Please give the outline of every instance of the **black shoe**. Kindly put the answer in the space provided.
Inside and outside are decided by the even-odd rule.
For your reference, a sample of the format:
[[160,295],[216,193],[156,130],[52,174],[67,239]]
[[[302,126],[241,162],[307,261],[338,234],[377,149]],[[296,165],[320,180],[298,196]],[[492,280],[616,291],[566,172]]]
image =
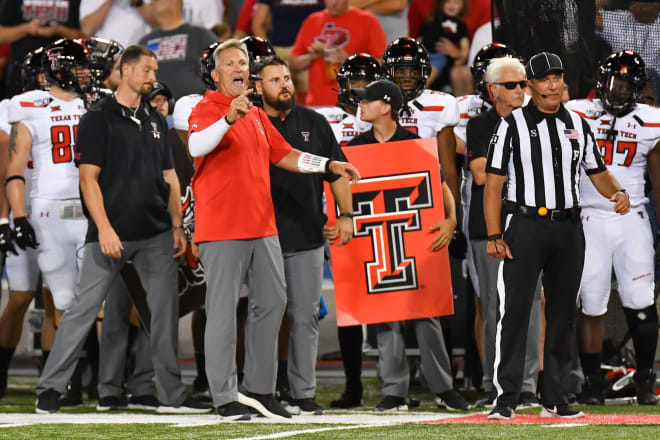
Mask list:
[[467,402],[460,393],[454,390],[449,390],[436,396],[435,401],[438,407],[443,407],[451,411],[463,411],[467,410],[469,406]]
[[494,407],[494,403],[497,396],[497,392],[495,390],[491,390],[491,391],[486,392],[486,394],[480,399],[475,402],[475,407]]
[[359,407],[363,405],[361,392],[359,395],[354,395],[344,392],[339,399],[334,400],[330,402],[330,406],[333,408],[347,409],[352,408]]
[[409,409],[414,408],[416,408],[420,406],[420,401],[416,399],[409,397],[406,398],[406,403]]
[[83,402],[82,392],[76,393],[69,391],[63,395],[59,400],[60,407],[77,407],[82,406]]
[[36,413],[41,414],[51,414],[59,412],[60,406],[59,398],[61,394],[53,389],[47,389],[38,395],[37,399],[36,408]]
[[290,413],[285,410],[277,399],[271,394],[259,394],[247,392],[248,393],[238,393],[239,403],[254,409],[265,417],[273,419],[288,419],[292,417]]
[[586,416],[583,412],[575,409],[568,404],[562,404],[558,405],[549,406],[543,405],[540,413],[540,417],[550,417],[573,418],[580,418]]
[[293,400],[288,384],[280,386],[279,385],[276,391],[276,397],[280,402],[284,402],[289,403]]
[[136,409],[157,411],[160,406],[160,402],[152,395],[144,395],[140,396],[131,396],[128,400],[128,409]]
[[488,414],[488,419],[493,420],[509,420],[515,417],[515,413],[514,413],[513,409],[507,406],[497,406]]
[[293,415],[323,415],[323,408],[312,398],[308,398],[306,399],[291,399],[290,404],[286,407],[286,411]]
[[106,396],[99,398],[98,403],[96,407],[97,411],[122,410],[128,408],[128,402],[125,396]]
[[599,373],[597,374],[589,375],[585,376],[585,382],[582,387],[582,392],[578,399],[578,403],[589,405],[605,405],[605,377]]
[[637,392],[637,402],[641,405],[656,405],[658,402],[658,396],[656,392],[656,375],[652,370],[647,371],[637,371],[634,376]]
[[522,408],[532,408],[540,406],[539,402],[536,396],[533,392],[521,392],[519,396],[518,406]]
[[376,407],[376,411],[384,412],[385,411],[407,411],[408,407],[405,398],[396,396],[385,396],[381,401]]
[[211,399],[208,382],[202,378],[198,377],[193,381],[193,386],[192,397],[199,400],[206,401],[210,401]]
[[159,413],[170,414],[186,414],[184,413],[194,414],[209,413],[212,409],[212,407],[195,399],[191,397],[187,397],[185,401],[181,404],[177,406],[173,406],[161,405],[155,410]]
[[226,420],[233,421],[247,421],[251,419],[251,415],[249,409],[243,405],[235,401],[234,401],[218,407],[218,412],[219,416]]

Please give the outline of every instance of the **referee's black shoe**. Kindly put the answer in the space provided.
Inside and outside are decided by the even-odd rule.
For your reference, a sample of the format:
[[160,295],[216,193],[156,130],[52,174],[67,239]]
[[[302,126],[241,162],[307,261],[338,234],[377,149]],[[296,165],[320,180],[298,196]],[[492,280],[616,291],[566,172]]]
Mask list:
[[658,402],[658,396],[656,392],[656,375],[651,369],[646,371],[636,371],[634,378],[637,390],[637,403],[641,405],[656,405]]
[[59,412],[60,408],[60,403],[59,401],[60,393],[53,389],[48,389],[40,393],[37,397],[36,408],[36,413],[41,414],[53,414]]
[[548,418],[552,417],[569,418],[580,418],[586,416],[583,412],[578,410],[574,408],[568,404],[562,404],[558,405],[554,405],[550,406],[543,405],[543,406],[540,412],[540,417]]
[[509,420],[515,417],[515,414],[513,409],[507,406],[497,406],[489,413],[488,418],[490,420]]
[[265,417],[272,419],[278,420],[288,419],[292,417],[292,415],[284,409],[280,403],[273,394],[259,394],[247,392],[243,393],[238,392],[238,402],[245,406],[253,409]]
[[251,419],[251,415],[249,409],[243,405],[235,401],[234,401],[218,407],[218,413],[221,418],[225,420],[234,421],[247,421]]

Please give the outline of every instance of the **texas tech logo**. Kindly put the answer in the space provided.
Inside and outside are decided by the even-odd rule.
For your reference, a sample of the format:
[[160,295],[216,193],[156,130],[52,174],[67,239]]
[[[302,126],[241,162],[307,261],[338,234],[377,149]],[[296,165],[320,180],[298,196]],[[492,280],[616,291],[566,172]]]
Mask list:
[[406,255],[405,233],[422,230],[420,210],[434,207],[429,172],[416,172],[386,176],[365,178],[353,186],[354,230],[354,239],[367,236],[372,240],[373,260],[365,263],[365,272],[367,283],[368,294],[387,293],[405,290],[414,290],[418,288],[418,279],[415,257]]

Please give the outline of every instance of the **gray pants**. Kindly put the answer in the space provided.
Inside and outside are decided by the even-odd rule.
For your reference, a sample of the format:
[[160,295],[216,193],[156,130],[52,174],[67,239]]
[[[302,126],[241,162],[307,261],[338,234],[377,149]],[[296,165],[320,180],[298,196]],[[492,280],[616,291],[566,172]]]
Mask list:
[[[480,287],[480,295],[482,315],[484,327],[484,339],[483,386],[486,391],[493,391],[493,375],[495,355],[498,299],[497,284],[497,274],[500,261],[489,256],[486,251],[487,240],[470,240],[472,248]],[[541,279],[539,278],[532,307],[529,324],[525,355],[524,373],[521,391],[536,393],[539,364],[539,351],[541,312]]]
[[318,319],[323,273],[323,246],[315,249],[285,254],[284,259],[284,269],[286,281],[287,305],[287,314],[291,325],[289,337],[288,360],[288,377],[292,397],[296,399],[314,398],[316,389],[315,370],[318,347],[319,324]]
[[[407,397],[409,389],[410,374],[405,349],[405,344],[401,322],[378,323],[377,341],[379,355],[377,367],[384,395],[389,396]],[[421,369],[425,380],[430,390],[437,395],[452,389],[452,381],[451,366],[445,345],[439,318],[428,318],[406,321],[406,325],[414,325],[421,356]]]
[[277,342],[279,330],[286,305],[286,292],[283,263],[278,237],[270,236],[258,239],[205,242],[199,245],[200,259],[205,269],[207,289],[206,304],[207,322],[205,332],[206,371],[214,406],[220,406],[238,400],[236,365],[236,309],[241,285],[247,277],[249,287],[248,302],[248,314],[245,333],[245,361],[243,385],[249,392],[264,394],[274,394],[277,369]]
[[177,356],[178,330],[178,271],[176,261],[172,258],[173,248],[172,233],[168,231],[146,240],[123,242],[122,259],[118,260],[103,255],[98,242],[86,243],[77,287],[71,307],[65,312],[58,328],[53,348],[37,385],[37,395],[50,388],[64,394],[88,332],[113,282],[126,260],[132,260],[147,293],[147,302],[152,313],[150,345],[155,374],[158,397],[162,405],[179,406],[186,400],[187,393],[181,379]]
[[[121,276],[117,275],[106,298],[100,345],[100,361],[98,387],[99,397],[120,396],[124,393],[123,385],[129,339],[130,314],[132,305],[127,288]],[[144,329],[139,328],[133,343],[133,350],[135,354],[135,367],[126,384],[128,393],[134,396],[154,395],[155,390],[153,382],[154,372],[149,345],[149,337]]]

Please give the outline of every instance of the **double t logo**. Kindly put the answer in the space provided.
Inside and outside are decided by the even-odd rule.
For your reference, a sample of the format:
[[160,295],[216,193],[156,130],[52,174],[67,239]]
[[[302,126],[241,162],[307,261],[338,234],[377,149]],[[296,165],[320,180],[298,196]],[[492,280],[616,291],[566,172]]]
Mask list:
[[431,184],[429,172],[411,173],[365,178],[353,187],[353,201],[355,238],[364,237],[371,238],[374,259],[365,263],[365,270],[368,294],[374,294],[417,289],[418,283],[415,257],[406,255],[404,233],[422,230],[420,210],[433,207]]

